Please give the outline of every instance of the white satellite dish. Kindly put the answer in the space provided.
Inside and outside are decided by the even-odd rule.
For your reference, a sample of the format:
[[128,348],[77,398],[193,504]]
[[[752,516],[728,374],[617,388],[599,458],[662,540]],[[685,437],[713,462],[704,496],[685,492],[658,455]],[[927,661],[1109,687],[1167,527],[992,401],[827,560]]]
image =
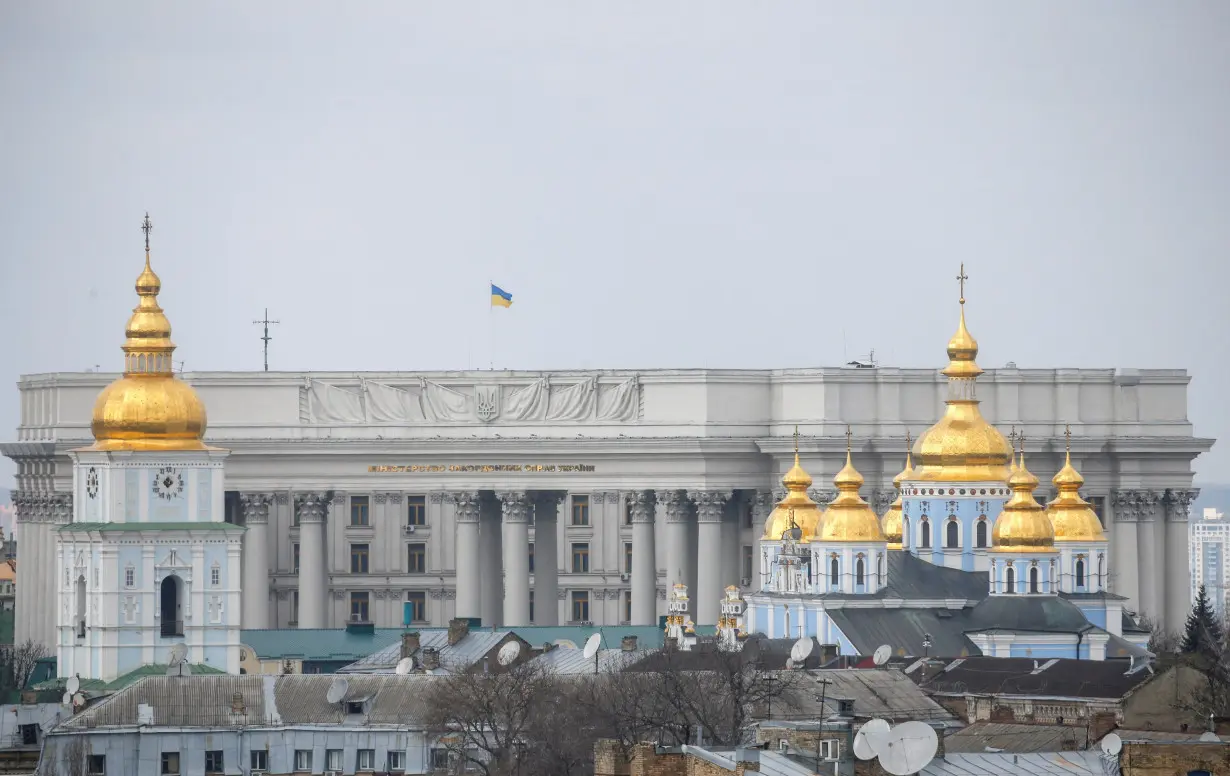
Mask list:
[[785,667],[787,670],[791,670],[795,667],[794,659],[788,658],[785,663]]
[[586,642],[583,653],[584,659],[589,659],[594,658],[601,646],[601,635],[598,633],[593,633]]
[[70,694],[76,693],[80,688],[80,681],[78,676],[75,675],[68,678],[66,682],[66,691]]
[[510,641],[503,645],[499,650],[497,654],[497,662],[502,666],[508,666],[517,660],[521,653],[521,643],[516,641]]
[[1122,749],[1122,739],[1118,734],[1110,733],[1103,737],[1100,745],[1103,752],[1109,755],[1114,756],[1118,755]]
[[412,657],[401,658],[395,669],[395,674],[400,675],[408,675],[414,669],[414,661]]
[[918,773],[933,759],[938,748],[938,737],[935,730],[927,723],[916,721],[909,721],[892,728],[884,741],[877,744],[878,762],[883,769],[894,776],[907,776]]
[[892,646],[885,644],[878,647],[873,654],[873,661],[875,665],[882,666],[888,662],[892,655]]
[[890,724],[882,719],[874,718],[865,722],[855,737],[853,747],[855,756],[861,760],[870,760],[877,757],[879,749],[888,738],[890,731]]
[[67,705],[71,705],[73,701],[73,694],[66,692],[62,698],[62,704]]
[[796,641],[792,647],[790,656],[796,665],[804,663],[811,654],[813,650],[814,641],[809,637],[801,637]]
[[81,693],[77,693],[72,696],[72,702],[75,707],[79,707],[85,705],[85,696]]
[[174,666],[184,662],[188,652],[186,644],[181,642],[171,646],[169,651],[168,660],[168,665]]
[[338,676],[332,682],[325,699],[331,704],[340,703],[346,695],[349,689],[348,680],[344,677]]

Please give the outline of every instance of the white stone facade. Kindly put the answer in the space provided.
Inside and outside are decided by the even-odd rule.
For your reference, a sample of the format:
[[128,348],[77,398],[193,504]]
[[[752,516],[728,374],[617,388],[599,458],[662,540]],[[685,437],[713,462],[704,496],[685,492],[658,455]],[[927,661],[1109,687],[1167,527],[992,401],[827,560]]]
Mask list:
[[[882,513],[894,496],[890,479],[902,468],[907,429],[916,435],[941,416],[946,381],[936,370],[819,368],[783,370],[670,370],[576,372],[320,373],[186,373],[210,412],[207,442],[232,450],[226,470],[228,520],[248,524],[243,576],[243,627],[339,627],[354,613],[383,626],[400,626],[408,602],[425,623],[440,625],[455,616],[481,617],[486,624],[575,622],[652,624],[666,611],[666,593],[677,580],[689,585],[697,623],[714,623],[727,584],[758,590],[762,565],[756,547],[782,474],[792,463],[794,427],[799,427],[802,465],[816,479],[815,500],[828,501],[830,480],[845,462],[845,429],[852,427],[854,464],[867,480],[862,493]],[[1165,610],[1169,626],[1181,625],[1190,591],[1187,543],[1167,534],[1187,533],[1185,505],[1190,503],[1193,459],[1213,443],[1195,436],[1187,415],[1187,373],[1181,370],[991,370],[979,380],[983,414],[994,424],[1025,430],[1030,468],[1045,484],[1063,462],[1063,425],[1072,424],[1072,461],[1087,480],[1082,494],[1094,503],[1106,525],[1112,555],[1110,588],[1148,611]],[[53,643],[54,620],[45,614],[55,583],[47,540],[72,512],[60,504],[74,488],[68,450],[88,443],[91,407],[113,375],[62,372],[21,378],[22,421],[16,440],[0,449],[18,463],[18,637]],[[655,557],[651,575],[640,558]]]

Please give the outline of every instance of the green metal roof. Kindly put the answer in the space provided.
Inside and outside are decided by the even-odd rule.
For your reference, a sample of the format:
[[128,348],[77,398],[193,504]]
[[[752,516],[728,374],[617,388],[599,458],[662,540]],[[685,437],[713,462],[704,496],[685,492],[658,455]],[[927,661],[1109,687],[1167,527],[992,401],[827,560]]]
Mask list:
[[[168,668],[168,664],[153,664],[140,667],[109,682],[93,679],[80,679],[80,691],[97,693],[118,691],[147,676],[165,676]],[[54,690],[58,692],[65,692],[67,677],[58,677],[36,684],[32,689],[37,691]],[[225,672],[206,664],[191,664],[191,675],[209,675],[224,674]]]
[[399,640],[405,628],[376,628],[370,633],[352,633],[344,629],[269,629],[241,631],[241,643],[252,649],[259,659],[346,660],[358,660]]
[[139,522],[135,523],[70,523],[60,528],[59,532],[132,532],[166,530],[229,531],[240,533],[247,531],[245,527],[227,523],[205,522]]

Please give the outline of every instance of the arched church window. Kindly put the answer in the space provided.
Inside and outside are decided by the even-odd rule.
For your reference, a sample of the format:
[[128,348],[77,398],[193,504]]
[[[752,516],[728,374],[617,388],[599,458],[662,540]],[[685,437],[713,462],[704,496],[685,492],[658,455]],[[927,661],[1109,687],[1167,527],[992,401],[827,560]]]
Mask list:
[[1099,588],[1105,588],[1105,560],[1104,555],[1100,554],[1099,553],[1097,571]]
[[830,566],[830,583],[835,586],[839,585],[839,563],[837,558],[835,555],[831,557]]
[[1081,558],[1077,558],[1075,565],[1075,583],[1077,587],[1081,587],[1085,586],[1085,561]]
[[877,575],[880,581],[882,585],[885,576],[884,565],[885,559],[882,553],[877,556]]
[[860,553],[856,560],[856,585],[865,585],[865,577],[864,558]]
[[76,612],[77,638],[85,638],[87,597],[86,592],[86,579],[84,575],[80,575],[76,582]]
[[135,587],[135,568],[131,563],[125,567],[125,587],[130,588]]
[[1038,581],[1039,570],[1036,566],[1029,568],[1029,591],[1031,594],[1035,594],[1039,592]]
[[211,568],[211,586],[219,586],[221,582],[221,578],[220,565],[215,561]]
[[921,518],[919,527],[920,535],[920,540],[919,545],[923,548],[931,548],[931,540],[929,524],[929,520],[926,518]]
[[163,579],[160,586],[161,635],[166,637],[183,635],[182,612],[182,595],[181,582],[178,576],[172,575]]
[[989,545],[987,543],[988,535],[987,531],[988,525],[985,516],[981,516],[976,524],[976,548],[985,548]]
[[955,549],[959,548],[959,527],[956,518],[948,519],[946,526],[946,537],[945,546],[949,549]]
[[1005,593],[1010,594],[1014,594],[1016,591],[1015,568],[1010,565],[1005,569]]

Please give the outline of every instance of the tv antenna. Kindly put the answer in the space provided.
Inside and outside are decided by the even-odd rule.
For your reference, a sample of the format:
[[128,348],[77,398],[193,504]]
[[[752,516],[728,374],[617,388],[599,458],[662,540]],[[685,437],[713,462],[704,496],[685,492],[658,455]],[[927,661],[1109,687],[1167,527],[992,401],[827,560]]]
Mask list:
[[272,339],[269,328],[272,325],[280,324],[280,320],[269,320],[268,308],[266,308],[263,319],[253,321],[253,325],[263,325],[263,335],[261,339],[263,343],[264,359],[264,371],[269,371],[268,353],[269,347],[269,343]]

